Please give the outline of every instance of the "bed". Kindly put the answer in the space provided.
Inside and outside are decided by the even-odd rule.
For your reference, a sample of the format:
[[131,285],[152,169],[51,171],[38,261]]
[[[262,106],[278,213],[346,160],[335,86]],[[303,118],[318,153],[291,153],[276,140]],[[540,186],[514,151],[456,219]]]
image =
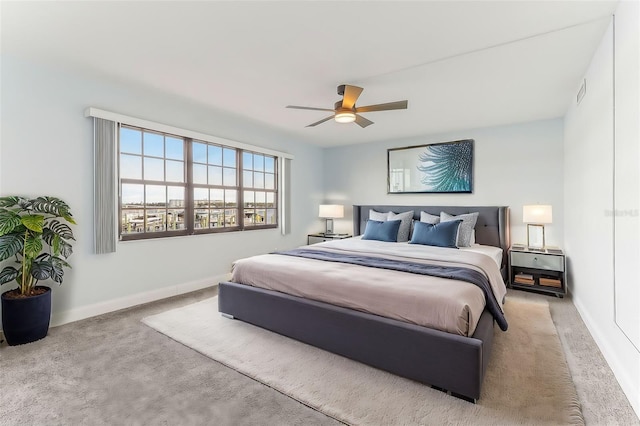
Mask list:
[[[257,287],[241,282],[221,282],[219,288],[219,311],[226,316],[244,321],[329,351],[431,386],[473,402],[480,397],[481,388],[491,351],[494,334],[494,317],[485,309],[480,312],[472,334],[468,336],[453,333],[398,319],[268,289]],[[476,243],[503,249],[498,275],[506,276],[506,258],[509,245],[508,207],[486,207],[390,206],[378,205],[373,206],[355,206],[353,215],[354,235],[362,235],[371,210],[378,212],[400,212],[413,211],[414,220],[419,220],[422,211],[438,216],[441,210],[454,215],[479,212],[475,230]],[[299,276],[301,286],[307,281],[304,276]]]

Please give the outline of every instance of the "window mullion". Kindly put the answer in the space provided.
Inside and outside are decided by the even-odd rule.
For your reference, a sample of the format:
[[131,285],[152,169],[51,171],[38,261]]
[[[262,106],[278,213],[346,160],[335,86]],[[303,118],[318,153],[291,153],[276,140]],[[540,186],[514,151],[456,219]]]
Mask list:
[[237,170],[238,192],[237,196],[238,202],[238,219],[240,230],[245,230],[244,217],[244,195],[243,172],[243,157],[244,151],[238,148],[237,161]]
[[186,182],[185,205],[185,224],[188,234],[194,234],[194,219],[195,215],[193,194],[194,190],[193,177],[193,163],[192,146],[193,140],[189,138],[185,138],[185,151],[186,161]]

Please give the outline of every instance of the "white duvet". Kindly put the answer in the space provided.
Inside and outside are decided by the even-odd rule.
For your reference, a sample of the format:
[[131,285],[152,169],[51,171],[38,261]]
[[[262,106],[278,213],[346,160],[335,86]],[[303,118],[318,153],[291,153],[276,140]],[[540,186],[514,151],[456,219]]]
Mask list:
[[[473,284],[461,281],[356,265],[274,254],[266,254],[240,260],[234,263],[231,281],[282,292],[403,321],[460,335],[471,336],[485,307],[485,298],[481,289]],[[481,272],[487,277],[500,306],[507,291],[494,258],[486,254],[474,251],[443,248],[403,243],[390,243],[350,238],[317,244],[307,248],[311,249],[381,257],[429,264],[467,267]]]

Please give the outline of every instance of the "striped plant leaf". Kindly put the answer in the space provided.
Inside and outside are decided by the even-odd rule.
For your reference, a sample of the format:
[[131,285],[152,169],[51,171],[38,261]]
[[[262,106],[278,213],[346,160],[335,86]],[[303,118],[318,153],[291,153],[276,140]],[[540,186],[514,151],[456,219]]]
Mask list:
[[60,253],[61,243],[63,241],[59,235],[58,234],[54,234],[54,235],[51,246],[53,254],[57,256]]
[[17,227],[21,225],[21,217],[16,213],[12,211],[4,209],[0,209],[0,235],[5,235],[14,231]]
[[52,266],[50,278],[55,282],[59,283],[60,284],[63,282],[64,274],[63,266],[58,263],[52,261],[51,266]]
[[58,234],[61,238],[75,240],[71,228],[67,225],[57,220],[53,220],[48,224],[48,228],[56,234]]
[[68,268],[72,268],[71,265],[61,258],[56,256],[50,256],[50,260],[53,265]]
[[19,271],[15,268],[11,266],[6,266],[0,273],[0,285],[12,281],[18,277]]
[[21,197],[14,196],[11,196],[7,197],[0,197],[0,207],[12,207],[18,205],[22,199]]
[[60,217],[64,214],[68,214],[70,209],[68,205],[60,199],[53,197],[38,197],[38,198],[31,200],[31,205],[32,211],[42,213],[47,213],[56,216]]
[[31,207],[34,212],[47,213],[54,216],[63,218],[69,222],[69,223],[76,224],[76,223],[71,214],[69,205],[60,199],[53,197],[39,197],[31,201]]
[[33,262],[31,266],[31,275],[38,280],[45,280],[51,277],[53,270],[53,265],[48,261],[41,261],[37,262]]
[[24,243],[24,253],[25,257],[31,258],[35,258],[41,252],[43,248],[43,244],[41,239],[37,236],[33,235],[28,235]]
[[52,246],[54,238],[57,234],[54,233],[50,228],[46,227],[43,230],[42,237],[45,242],[50,246]]
[[65,259],[72,255],[73,251],[73,247],[68,243],[62,240],[60,240],[60,244],[59,251],[53,254],[63,256]]
[[15,255],[18,253],[22,252],[24,244],[24,234],[13,233],[1,236],[0,237],[0,262]]

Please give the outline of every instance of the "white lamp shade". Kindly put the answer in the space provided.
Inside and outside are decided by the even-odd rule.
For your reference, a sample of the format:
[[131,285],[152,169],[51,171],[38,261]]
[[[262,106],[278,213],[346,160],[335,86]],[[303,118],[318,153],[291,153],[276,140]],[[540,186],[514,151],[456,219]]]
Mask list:
[[552,205],[524,205],[523,208],[523,223],[543,224],[547,224],[552,223]]
[[319,218],[340,218],[344,217],[344,205],[319,205]]

